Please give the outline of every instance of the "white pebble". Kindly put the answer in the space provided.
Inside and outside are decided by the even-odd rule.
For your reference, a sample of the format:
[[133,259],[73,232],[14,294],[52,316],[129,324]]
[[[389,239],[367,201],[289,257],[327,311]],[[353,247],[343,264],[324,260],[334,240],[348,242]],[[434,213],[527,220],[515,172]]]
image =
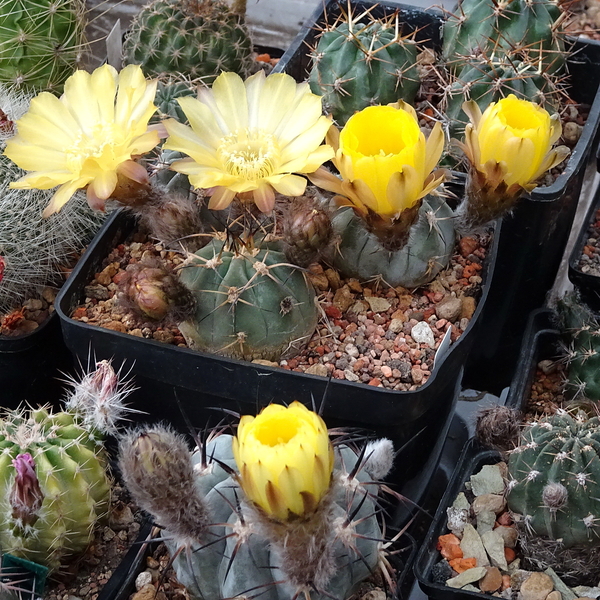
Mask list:
[[148,571],[142,571],[137,577],[135,581],[135,585],[137,592],[146,585],[152,583],[152,574]]
[[429,324],[422,320],[412,327],[411,332],[411,336],[415,342],[419,343],[423,343],[427,345],[431,348],[435,348],[435,340],[433,332]]

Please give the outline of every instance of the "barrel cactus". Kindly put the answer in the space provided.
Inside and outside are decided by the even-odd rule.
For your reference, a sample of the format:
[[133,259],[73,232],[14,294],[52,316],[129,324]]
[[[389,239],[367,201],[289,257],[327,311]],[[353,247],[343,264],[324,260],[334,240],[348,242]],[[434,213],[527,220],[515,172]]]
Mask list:
[[208,84],[223,71],[233,71],[244,77],[249,75],[252,64],[252,46],[248,30],[244,24],[245,2],[238,1],[232,8],[225,2],[214,0],[153,0],[143,8],[134,20],[124,44],[124,59],[126,64],[140,64],[146,75],[179,74],[194,79],[201,77]]
[[0,81],[23,89],[40,91],[45,90],[60,92],[63,84],[80,63],[85,50],[84,21],[85,2],[81,0],[0,0]]
[[107,461],[102,444],[103,434],[115,431],[115,426],[124,409],[122,401],[126,392],[119,384],[117,375],[108,362],[102,361],[93,372],[74,385],[64,411],[54,413],[47,407],[28,410],[7,411],[0,417],[0,546],[3,550],[56,570],[68,557],[84,551],[92,539],[94,526],[107,515],[110,498],[110,483],[107,473]]
[[600,420],[596,417],[590,418],[582,412],[572,415],[561,409],[555,415],[529,425],[522,431],[520,445],[510,454],[508,507],[518,515],[521,539],[520,544],[530,562],[543,569],[551,567],[564,577],[581,577],[596,584],[600,573],[600,469]]
[[335,213],[332,220],[334,231],[340,238],[333,256],[334,264],[345,277],[354,277],[360,280],[368,280],[379,274],[391,286],[414,288],[429,282],[448,264],[454,250],[455,238],[452,210],[441,197],[427,196],[420,207],[418,219],[410,230],[408,243],[399,250],[391,251],[385,249],[378,238],[367,230],[362,219],[354,214],[353,209],[343,208]]
[[595,401],[600,400],[600,325],[592,311],[573,294],[563,297],[558,305],[561,323],[566,339],[566,353],[567,371],[566,390],[575,397]]
[[452,71],[460,71],[471,58],[483,55],[489,57],[493,55],[497,58],[507,55],[514,61],[526,59],[532,64],[540,66],[542,71],[548,73],[556,73],[564,67],[565,59],[565,50],[563,37],[559,25],[562,13],[557,2],[553,0],[510,0],[506,2],[497,2],[493,0],[462,0],[458,5],[454,14],[450,14],[443,27],[443,57]]
[[180,329],[191,348],[248,360],[260,359],[275,360],[292,355],[306,343],[316,328],[317,314],[314,291],[304,272],[288,262],[284,254],[275,249],[265,248],[228,248],[225,242],[215,239],[187,260],[180,274],[181,281],[196,297],[196,310],[194,318],[180,323]]
[[322,419],[297,401],[288,406],[270,405],[256,417],[242,416],[236,437],[224,434],[214,437],[191,456],[180,437],[161,427],[153,427],[131,434],[121,443],[120,464],[126,483],[136,500],[165,527],[165,537],[172,553],[177,553],[174,563],[178,578],[194,599],[212,600],[259,595],[267,600],[305,596],[316,599],[349,597],[358,583],[386,562],[383,537],[378,518],[377,495],[378,485],[373,479],[391,469],[393,449],[388,439],[374,442],[360,455],[346,445],[332,446]]
[[309,83],[313,92],[323,96],[324,112],[332,114],[338,124],[343,125],[357,111],[371,105],[392,103],[400,99],[413,102],[421,83],[417,69],[417,45],[411,38],[399,36],[397,19],[373,20],[366,25],[352,20],[339,23],[322,33],[314,53],[314,62],[309,78]]

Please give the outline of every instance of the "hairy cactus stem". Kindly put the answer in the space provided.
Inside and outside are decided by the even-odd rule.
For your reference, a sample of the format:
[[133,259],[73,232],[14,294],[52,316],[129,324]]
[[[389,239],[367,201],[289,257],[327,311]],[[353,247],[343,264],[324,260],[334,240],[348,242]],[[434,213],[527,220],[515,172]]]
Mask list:
[[368,230],[372,233],[377,236],[383,248],[391,252],[401,250],[408,242],[411,228],[417,220],[422,202],[420,199],[414,206],[404,210],[392,220],[383,218],[377,213],[369,209],[364,219]]

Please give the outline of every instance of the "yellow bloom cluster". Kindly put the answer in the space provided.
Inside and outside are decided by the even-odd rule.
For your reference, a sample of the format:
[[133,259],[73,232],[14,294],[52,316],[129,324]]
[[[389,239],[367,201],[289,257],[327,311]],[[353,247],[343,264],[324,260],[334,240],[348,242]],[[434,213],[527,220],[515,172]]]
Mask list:
[[247,497],[273,518],[282,521],[312,513],[330,486],[334,457],[326,426],[322,418],[295,400],[287,407],[275,404],[268,405],[257,417],[243,416],[238,426],[237,436],[233,441],[233,452],[240,474],[240,483]]
[[324,169],[320,169],[309,177],[314,184],[338,194],[340,203],[353,205],[359,213],[366,214],[371,212],[394,221],[405,210],[413,207],[422,198],[437,187],[443,180],[443,172],[433,172],[440,158],[444,145],[444,136],[440,122],[436,123],[427,140],[420,129],[415,110],[404,101],[392,105],[368,107],[352,116],[340,133],[335,127],[331,128],[327,140],[337,152],[333,161],[341,176],[341,180]]

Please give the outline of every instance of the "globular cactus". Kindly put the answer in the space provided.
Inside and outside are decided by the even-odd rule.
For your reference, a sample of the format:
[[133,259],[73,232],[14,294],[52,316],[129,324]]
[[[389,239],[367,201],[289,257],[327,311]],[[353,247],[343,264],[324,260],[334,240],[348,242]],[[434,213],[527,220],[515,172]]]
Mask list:
[[557,73],[564,67],[565,59],[564,37],[560,30],[562,12],[555,0],[507,0],[499,2],[495,0],[461,0],[454,14],[449,15],[443,26],[443,59],[451,70],[457,72],[470,60],[481,55],[498,58],[508,55],[511,60],[516,61],[525,59],[545,73]]
[[600,422],[597,417],[589,418],[582,411],[574,416],[560,409],[555,415],[527,425],[522,432],[519,446],[510,453],[508,507],[517,515],[520,531],[520,545],[531,564],[544,569],[551,567],[560,575],[568,577],[583,577],[596,583],[600,574],[600,466]]
[[600,401],[600,324],[591,310],[573,294],[564,296],[558,304],[561,325],[566,337],[566,351],[565,356],[567,367],[566,391],[575,398],[596,401]]
[[470,99],[475,100],[483,113],[488,105],[512,94],[518,98],[535,102],[549,109],[557,103],[560,89],[555,78],[542,73],[531,63],[505,59],[491,59],[483,57],[468,61],[451,84],[446,88],[444,96],[444,114],[449,124],[450,138],[463,139],[465,125],[470,122],[462,107],[465,101]]
[[166,74],[182,75],[192,79],[203,78],[204,83],[208,84],[223,71],[233,71],[244,77],[249,75],[253,63],[251,39],[244,23],[245,1],[239,1],[231,8],[227,3],[216,0],[153,0],[143,8],[133,21],[124,45],[124,59],[126,64],[139,64],[147,76]]
[[[0,153],[0,257],[2,257],[3,273],[0,279],[0,313],[10,310],[28,298],[39,286],[60,285],[62,277],[61,268],[72,259],[73,253],[81,251],[104,220],[104,215],[90,210],[83,193],[73,202],[68,203],[61,212],[44,219],[41,214],[53,195],[54,190],[33,190],[9,189],[9,184],[26,173]],[[13,90],[0,85],[0,150],[3,150],[5,141],[15,133],[15,122],[28,110],[29,98]]]
[[398,31],[398,16],[382,20],[375,20],[371,16],[366,24],[361,21],[362,15],[336,24],[322,33],[313,54],[313,65],[308,79],[312,92],[323,96],[324,113],[330,113],[341,127],[357,111],[371,105],[394,103],[400,98],[412,104],[419,88],[420,82],[417,66],[418,47],[410,36],[402,37]]
[[0,82],[28,90],[61,92],[63,84],[79,65],[83,57],[86,43],[84,32],[85,23],[84,16],[86,3],[82,0],[0,0]]
[[158,108],[157,113],[151,120],[151,122],[158,122],[163,118],[172,117],[182,123],[187,123],[187,118],[181,109],[177,99],[181,97],[196,95],[196,87],[193,82],[185,78],[167,75],[159,78],[154,103]]
[[53,414],[48,407],[26,410],[7,411],[0,416],[0,544],[2,550],[55,569],[68,558],[85,550],[92,538],[94,526],[107,515],[110,498],[110,483],[107,473],[107,461],[102,444],[103,434],[115,431],[116,423],[125,409],[122,401],[128,390],[119,385],[117,375],[107,361],[102,361],[93,372],[88,374],[78,383],[73,382],[73,388],[64,411]]
[[174,565],[179,581],[185,585],[191,597],[206,600],[260,596],[266,599],[309,597],[314,600],[349,597],[356,586],[377,567],[385,564],[385,546],[378,518],[377,496],[378,485],[373,476],[387,474],[393,462],[393,448],[388,439],[371,443],[361,455],[343,444],[332,447],[323,420],[297,401],[286,407],[271,404],[256,417],[242,416],[236,437],[224,434],[212,438],[191,456],[179,436],[158,426],[135,432],[121,442],[120,465],[126,484],[135,498],[165,529],[165,540],[172,553],[177,554]]
[[304,272],[288,262],[284,254],[273,248],[251,248],[229,249],[225,243],[216,239],[187,259],[180,273],[180,279],[196,298],[196,311],[194,317],[183,322],[178,326],[191,348],[246,360],[263,359],[272,361],[299,352],[315,330],[318,318],[314,291]]
[[410,228],[408,242],[399,250],[392,251],[385,248],[377,236],[367,230],[362,219],[356,215],[352,209],[342,208],[335,213],[332,220],[334,232],[339,238],[332,258],[335,266],[344,277],[354,277],[360,280],[369,280],[379,274],[385,282],[394,287],[399,285],[409,288],[419,287],[432,280],[440,270],[446,267],[454,251],[455,235],[452,210],[441,197],[430,195],[423,199],[416,223]]

